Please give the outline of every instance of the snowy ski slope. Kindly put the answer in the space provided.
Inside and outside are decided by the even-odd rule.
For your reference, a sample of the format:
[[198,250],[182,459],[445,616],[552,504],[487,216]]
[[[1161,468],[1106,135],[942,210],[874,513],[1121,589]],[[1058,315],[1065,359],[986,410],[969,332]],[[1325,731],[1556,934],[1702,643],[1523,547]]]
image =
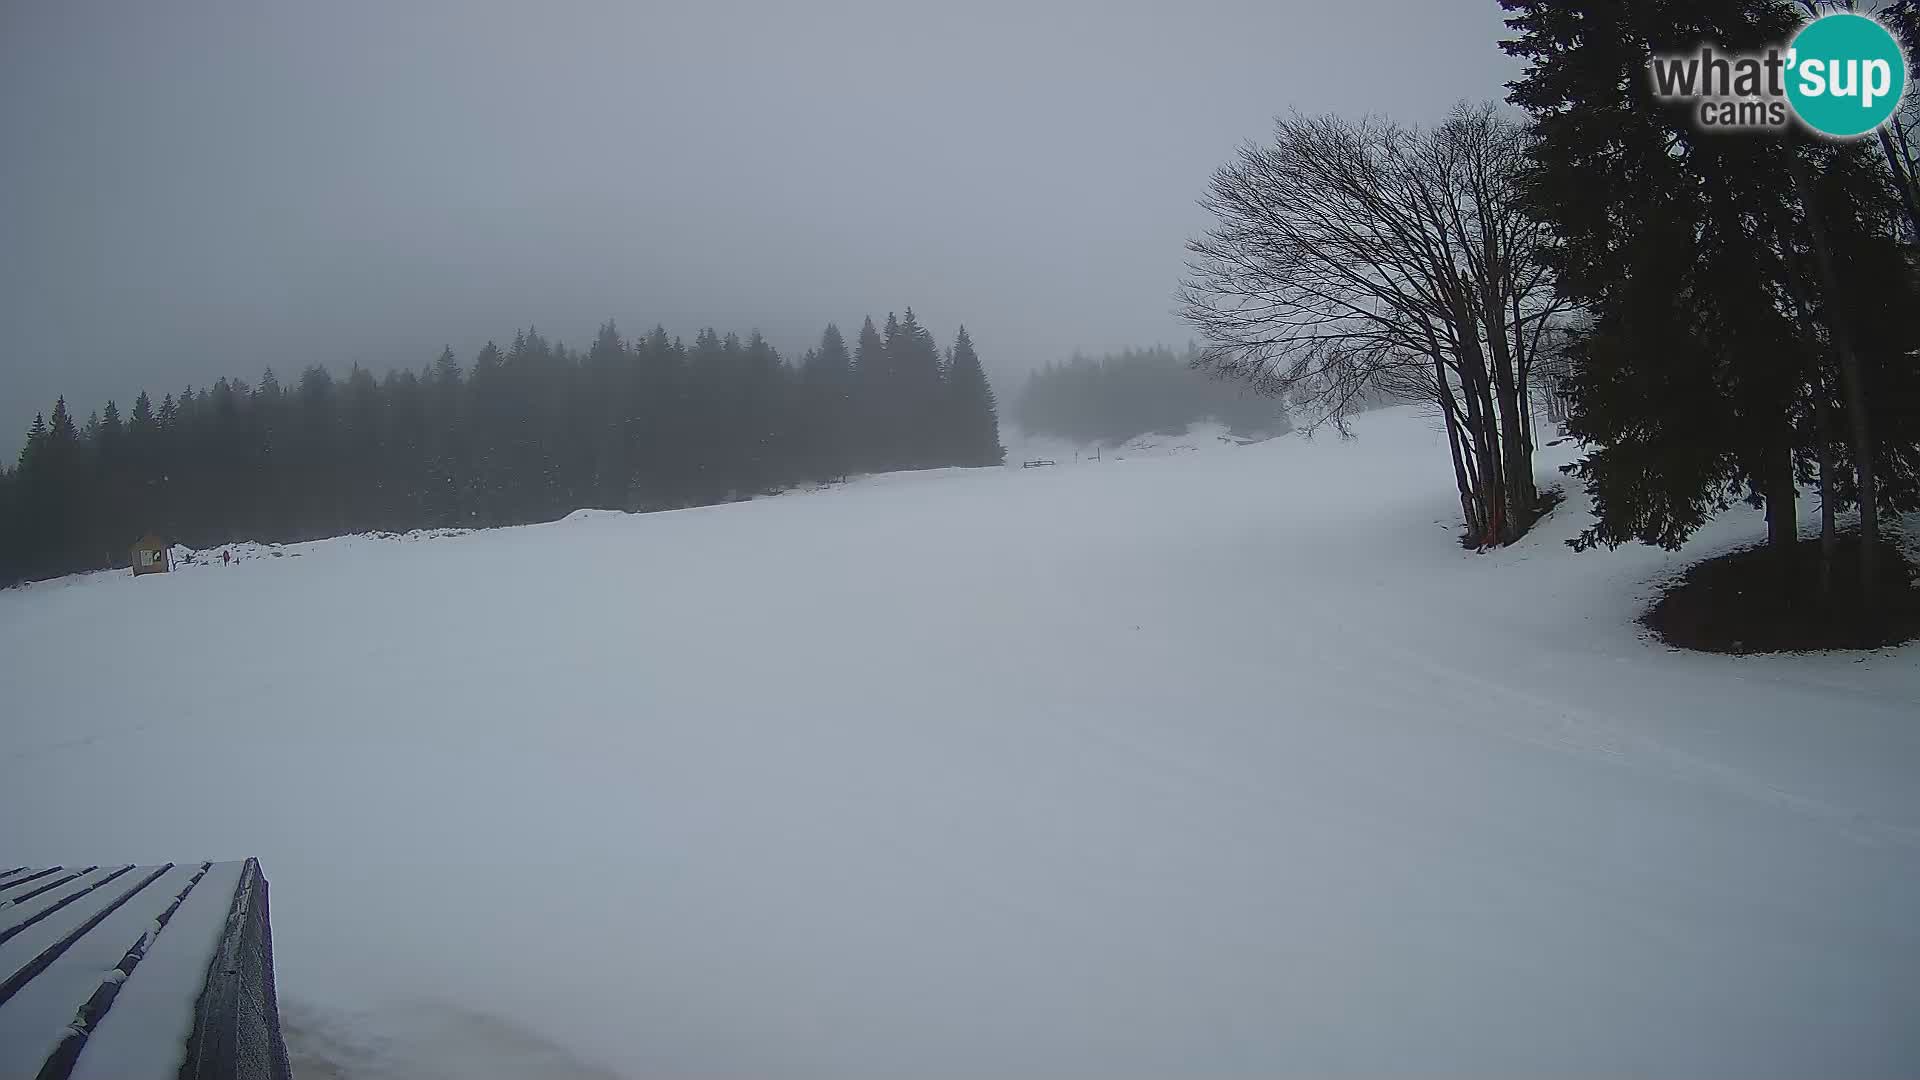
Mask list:
[[1893,1076],[1920,1073],[1920,651],[1752,659],[1681,654],[1646,641],[1632,621],[1662,574],[1761,533],[1757,514],[1728,513],[1684,551],[1569,552],[1584,513],[1578,495],[1520,546],[1483,556],[1459,549],[1441,436],[1414,410],[1362,417],[1357,438],[1221,444],[1055,467],[899,474],[740,504],[645,516],[589,513],[551,524],[404,541],[347,537],[158,576],[89,575],[0,593],[0,863],[258,858],[274,883],[274,937],[290,1036],[309,1076],[1040,1077],[1387,1075]]

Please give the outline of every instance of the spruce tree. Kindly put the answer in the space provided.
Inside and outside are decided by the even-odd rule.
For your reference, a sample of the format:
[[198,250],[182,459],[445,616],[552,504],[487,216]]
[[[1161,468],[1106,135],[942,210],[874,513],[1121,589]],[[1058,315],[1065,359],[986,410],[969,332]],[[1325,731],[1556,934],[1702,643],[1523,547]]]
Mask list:
[[787,370],[778,353],[756,329],[742,348],[742,368],[739,400],[740,446],[746,452],[742,464],[742,490],[758,492],[776,487],[787,479],[787,456],[790,443],[788,401]]
[[36,413],[18,457],[12,483],[16,534],[13,544],[16,568],[8,573],[8,577],[32,577],[52,570],[51,547],[55,540],[56,523],[51,514],[49,481],[42,464],[47,438],[47,427],[44,414]]
[[658,324],[642,342],[635,342],[633,408],[621,424],[629,487],[622,504],[632,509],[652,509],[683,505],[687,497],[686,460],[688,405],[684,348]]
[[0,461],[0,589],[10,586],[21,580],[27,573],[22,545],[28,540],[29,523],[25,521],[20,502],[18,477],[15,470]]
[[942,464],[946,409],[940,351],[931,334],[918,320],[910,306],[897,325],[889,321],[888,349],[896,375],[896,407],[901,418],[902,463],[909,467],[925,467]]
[[905,372],[908,344],[902,333],[900,319],[890,311],[881,334],[884,358],[880,366],[883,373],[879,404],[879,440],[885,469],[913,468],[915,462],[912,444],[915,433],[911,406],[910,379]]
[[47,426],[44,413],[37,413],[30,425],[25,444],[20,452],[18,459],[18,468],[24,472],[35,462],[47,437]]
[[[1898,403],[1912,380],[1913,323],[1887,314],[1912,307],[1912,256],[1897,243],[1899,199],[1871,142],[1819,143],[1792,128],[1776,133],[1708,133],[1695,128],[1685,109],[1654,100],[1645,70],[1648,53],[1685,52],[1708,40],[1725,53],[1752,53],[1789,40],[1798,21],[1794,8],[1764,0],[1655,0],[1629,5],[1612,0],[1502,0],[1518,37],[1504,46],[1531,65],[1510,98],[1536,118],[1532,208],[1554,228],[1561,288],[1592,315],[1592,330],[1574,342],[1569,429],[1595,447],[1574,467],[1593,497],[1599,521],[1579,538],[1580,545],[1638,540],[1675,547],[1714,511],[1743,495],[1768,510],[1769,538],[1781,550],[1782,587],[1792,582],[1795,480],[1820,464],[1822,506],[1863,497],[1863,532],[1873,535],[1874,501],[1911,505],[1915,427]],[[1851,491],[1829,467],[1836,455],[1853,468]],[[1873,597],[1872,561],[1862,559],[1864,593]]]
[[892,381],[885,342],[870,316],[865,318],[857,340],[853,359],[855,390],[854,452],[851,456],[855,468],[861,471],[878,471],[893,467],[891,439],[891,416]]
[[[462,394],[465,445],[468,449],[466,490],[461,491],[465,525],[478,527],[497,524],[501,522],[506,480],[506,452],[508,417],[503,353],[494,341],[489,340],[476,356]],[[524,333],[516,332],[515,350],[524,349]]]
[[1005,452],[998,439],[997,409],[994,395],[964,324],[957,332],[945,381],[948,421],[947,426],[953,440],[948,450],[952,464],[974,466],[1003,464]]
[[801,410],[806,433],[803,454],[808,476],[819,481],[845,476],[852,468],[855,444],[854,371],[852,360],[837,325],[829,324],[822,334],[819,346],[805,354],[800,373]]
[[1803,366],[1793,327],[1775,300],[1780,258],[1764,241],[1792,189],[1777,142],[1753,135],[1701,136],[1683,111],[1655,100],[1645,72],[1649,52],[1682,51],[1706,39],[1729,51],[1755,51],[1788,35],[1792,21],[1780,5],[1749,0],[1658,0],[1629,6],[1608,0],[1503,0],[1518,36],[1504,47],[1530,64],[1510,98],[1535,116],[1537,138],[1528,188],[1533,210],[1551,225],[1560,242],[1554,254],[1561,289],[1593,314],[1593,331],[1575,347],[1570,430],[1596,447],[1574,470],[1587,482],[1599,519],[1579,540],[1582,546],[1636,540],[1674,547],[1732,497],[1749,492],[1769,506],[1777,540],[1792,540],[1792,421],[1802,402]]
[[464,371],[448,345],[422,377],[426,429],[422,451],[424,457],[421,497],[425,524],[430,527],[450,527],[468,524],[468,495],[471,485],[468,410],[464,401]]
[[31,511],[42,533],[35,553],[43,563],[56,557],[74,541],[74,530],[81,475],[79,435],[64,398],[60,397],[39,434],[27,482],[32,502]]
[[621,507],[628,484],[625,432],[619,419],[635,409],[632,357],[612,318],[601,326],[585,357],[584,399],[568,407],[591,414],[591,449],[585,466],[590,475],[587,488],[594,506]]
[[[463,371],[450,346],[443,346],[443,350],[432,366],[429,381],[442,387],[458,387],[462,381]],[[270,367],[267,374],[271,375]]]

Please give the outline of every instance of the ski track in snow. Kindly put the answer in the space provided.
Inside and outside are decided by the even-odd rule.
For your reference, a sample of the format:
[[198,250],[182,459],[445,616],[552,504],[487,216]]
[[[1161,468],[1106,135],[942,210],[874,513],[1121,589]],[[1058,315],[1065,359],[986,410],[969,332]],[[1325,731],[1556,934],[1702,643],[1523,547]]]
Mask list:
[[[1587,513],[1577,493],[1514,548],[1479,555],[1458,548],[1442,436],[1414,409],[1364,415],[1355,440],[1289,437],[1243,448],[1201,430],[1054,467],[888,474],[739,504],[641,516],[587,510],[546,526],[235,547],[232,567],[214,549],[166,576],[86,575],[0,592],[0,856],[8,865],[260,858],[271,882],[282,1001],[303,1076],[1069,1077],[1369,1074],[1910,1075],[1920,1064],[1920,649],[1764,658],[1689,655],[1652,643],[1633,621],[1663,580],[1700,557],[1761,536],[1756,512],[1722,514],[1684,551],[1570,552]],[[1574,450],[1542,453],[1545,481]]]

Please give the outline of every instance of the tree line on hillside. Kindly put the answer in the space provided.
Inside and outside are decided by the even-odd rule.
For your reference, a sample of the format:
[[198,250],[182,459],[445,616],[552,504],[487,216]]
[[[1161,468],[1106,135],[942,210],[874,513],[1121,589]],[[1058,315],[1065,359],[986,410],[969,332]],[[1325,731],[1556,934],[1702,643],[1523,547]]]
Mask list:
[[1031,373],[1014,405],[1013,420],[1025,432],[1068,439],[1078,443],[1102,442],[1114,445],[1148,432],[1179,433],[1196,421],[1211,419],[1240,434],[1263,436],[1286,432],[1289,424],[1283,402],[1235,382],[1214,378],[1194,369],[1199,348],[1190,345],[1182,355],[1163,345],[1092,357],[1077,355]]
[[126,563],[130,542],[148,532],[198,548],[243,540],[290,541],[372,530],[496,526],[551,520],[580,507],[652,510],[719,502],[858,472],[1001,463],[995,399],[965,328],[944,353],[910,310],[877,328],[869,317],[851,348],[832,324],[797,364],[789,363],[757,332],[745,339],[706,328],[689,345],[659,329],[628,342],[610,320],[583,353],[526,329],[504,350],[490,341],[465,368],[449,348],[422,371],[398,370],[379,378],[356,364],[344,379],[313,365],[286,386],[269,367],[255,386],[230,378],[153,399],[143,391],[124,414],[113,400],[80,421],[62,398],[49,415],[35,417],[16,467],[0,471],[0,583]]
[[[1205,201],[1217,224],[1192,243],[1181,308],[1207,341],[1198,363],[1287,398],[1306,424],[1338,423],[1372,392],[1424,398],[1441,412],[1470,545],[1514,542],[1547,505],[1534,490],[1532,397],[1537,379],[1553,383],[1567,430],[1587,448],[1570,473],[1585,483],[1597,516],[1576,547],[1637,542],[1677,547],[1715,512],[1741,500],[1765,509],[1784,589],[1793,587],[1800,484],[1817,487],[1821,513],[1821,596],[1831,598],[1836,513],[1858,510],[1862,540],[1856,596],[1870,607],[1878,585],[1874,561],[1883,510],[1920,510],[1920,233],[1920,191],[1912,148],[1916,99],[1871,138],[1835,142],[1796,128],[1718,132],[1696,127],[1686,107],[1657,99],[1647,73],[1649,55],[1697,49],[1703,40],[1730,56],[1785,45],[1804,19],[1851,6],[1780,0],[1501,0],[1512,35],[1501,47],[1528,64],[1509,95],[1525,116],[1513,120],[1492,104],[1462,105],[1429,129],[1373,118],[1283,116],[1269,145],[1249,146],[1215,174]],[[1920,0],[1897,0],[1877,13],[1913,54],[1920,41]]]

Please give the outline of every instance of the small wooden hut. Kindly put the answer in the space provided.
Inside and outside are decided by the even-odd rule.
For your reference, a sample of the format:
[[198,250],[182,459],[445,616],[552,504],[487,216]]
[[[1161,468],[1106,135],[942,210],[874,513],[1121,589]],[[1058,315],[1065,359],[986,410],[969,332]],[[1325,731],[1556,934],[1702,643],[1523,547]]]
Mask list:
[[146,534],[131,547],[131,558],[132,574],[137,575],[169,572],[170,566],[167,544],[155,534]]

